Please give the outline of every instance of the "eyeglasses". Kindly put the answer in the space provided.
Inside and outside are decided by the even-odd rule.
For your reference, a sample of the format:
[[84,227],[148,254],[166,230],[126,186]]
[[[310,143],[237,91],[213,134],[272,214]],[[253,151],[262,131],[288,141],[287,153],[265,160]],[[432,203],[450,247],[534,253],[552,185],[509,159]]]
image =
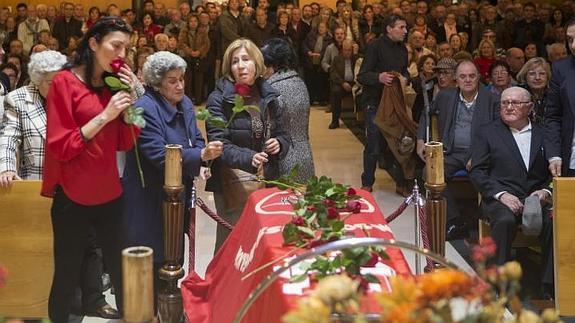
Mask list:
[[532,103],[529,101],[501,101],[500,104],[502,108],[508,108],[510,107],[514,109],[518,109],[519,108],[525,104]]
[[547,73],[545,72],[539,72],[531,71],[527,73],[527,76],[531,78],[539,77],[540,78],[547,77]]
[[115,26],[124,29],[128,30],[130,33],[134,31],[133,30],[131,26],[126,23],[123,19],[117,18],[113,17],[115,18],[111,18],[107,19],[106,18],[105,25],[110,26]]

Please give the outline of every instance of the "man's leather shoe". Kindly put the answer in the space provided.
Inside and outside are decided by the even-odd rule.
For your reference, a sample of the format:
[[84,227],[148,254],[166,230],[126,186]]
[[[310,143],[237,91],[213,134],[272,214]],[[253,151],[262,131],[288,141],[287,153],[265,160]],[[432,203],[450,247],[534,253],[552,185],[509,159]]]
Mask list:
[[330,122],[329,129],[334,129],[339,128],[339,123],[337,122],[332,122],[331,124]]
[[449,241],[461,239],[468,237],[468,231],[467,227],[465,223],[448,223],[446,227],[446,241]]
[[105,304],[105,305],[99,308],[94,310],[88,311],[84,314],[87,316],[98,317],[108,319],[120,319],[121,317],[116,309],[114,309],[111,305],[107,304]]

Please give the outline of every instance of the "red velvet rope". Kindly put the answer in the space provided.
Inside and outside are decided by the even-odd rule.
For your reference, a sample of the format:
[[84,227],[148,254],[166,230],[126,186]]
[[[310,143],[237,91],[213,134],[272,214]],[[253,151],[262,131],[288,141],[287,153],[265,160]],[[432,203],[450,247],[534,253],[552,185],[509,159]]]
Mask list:
[[234,227],[224,219],[214,212],[206,205],[202,199],[198,197],[196,200],[196,205],[200,207],[204,212],[219,224],[231,231]]

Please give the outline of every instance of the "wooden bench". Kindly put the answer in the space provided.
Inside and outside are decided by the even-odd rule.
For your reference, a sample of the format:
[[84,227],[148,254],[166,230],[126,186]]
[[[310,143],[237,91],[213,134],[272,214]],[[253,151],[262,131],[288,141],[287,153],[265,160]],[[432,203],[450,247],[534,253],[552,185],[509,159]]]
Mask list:
[[554,200],[553,220],[554,240],[554,257],[555,279],[555,306],[560,312],[562,316],[575,316],[575,280],[573,274],[575,271],[575,184],[575,178],[555,178],[553,183],[554,187],[554,192],[553,196]]
[[40,196],[41,181],[16,181],[11,189],[0,189],[0,264],[7,269],[8,273],[5,287],[0,290],[0,314],[7,317],[28,318],[43,318],[48,316],[48,299],[53,273],[53,243],[50,210],[52,200]]

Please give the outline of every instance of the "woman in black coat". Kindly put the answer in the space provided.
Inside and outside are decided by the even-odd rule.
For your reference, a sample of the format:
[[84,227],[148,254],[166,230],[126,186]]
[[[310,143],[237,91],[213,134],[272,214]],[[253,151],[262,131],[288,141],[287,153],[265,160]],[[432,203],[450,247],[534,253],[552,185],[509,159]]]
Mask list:
[[[232,224],[236,223],[251,192],[258,187],[256,176],[263,176],[267,179],[275,179],[279,177],[279,160],[285,157],[290,145],[289,138],[283,128],[282,121],[282,113],[277,100],[278,93],[260,76],[266,71],[262,54],[254,43],[246,39],[238,39],[230,44],[223,57],[222,71],[223,77],[219,80],[215,90],[208,98],[207,107],[212,116],[222,118],[226,123],[232,118],[235,95],[243,95],[246,105],[257,105],[261,111],[247,110],[236,114],[227,128],[220,128],[208,122],[206,126],[209,141],[222,141],[224,145],[222,156],[212,166],[212,176],[206,184],[206,190],[213,192],[218,214]],[[217,231],[216,252],[230,232],[220,226]]]

